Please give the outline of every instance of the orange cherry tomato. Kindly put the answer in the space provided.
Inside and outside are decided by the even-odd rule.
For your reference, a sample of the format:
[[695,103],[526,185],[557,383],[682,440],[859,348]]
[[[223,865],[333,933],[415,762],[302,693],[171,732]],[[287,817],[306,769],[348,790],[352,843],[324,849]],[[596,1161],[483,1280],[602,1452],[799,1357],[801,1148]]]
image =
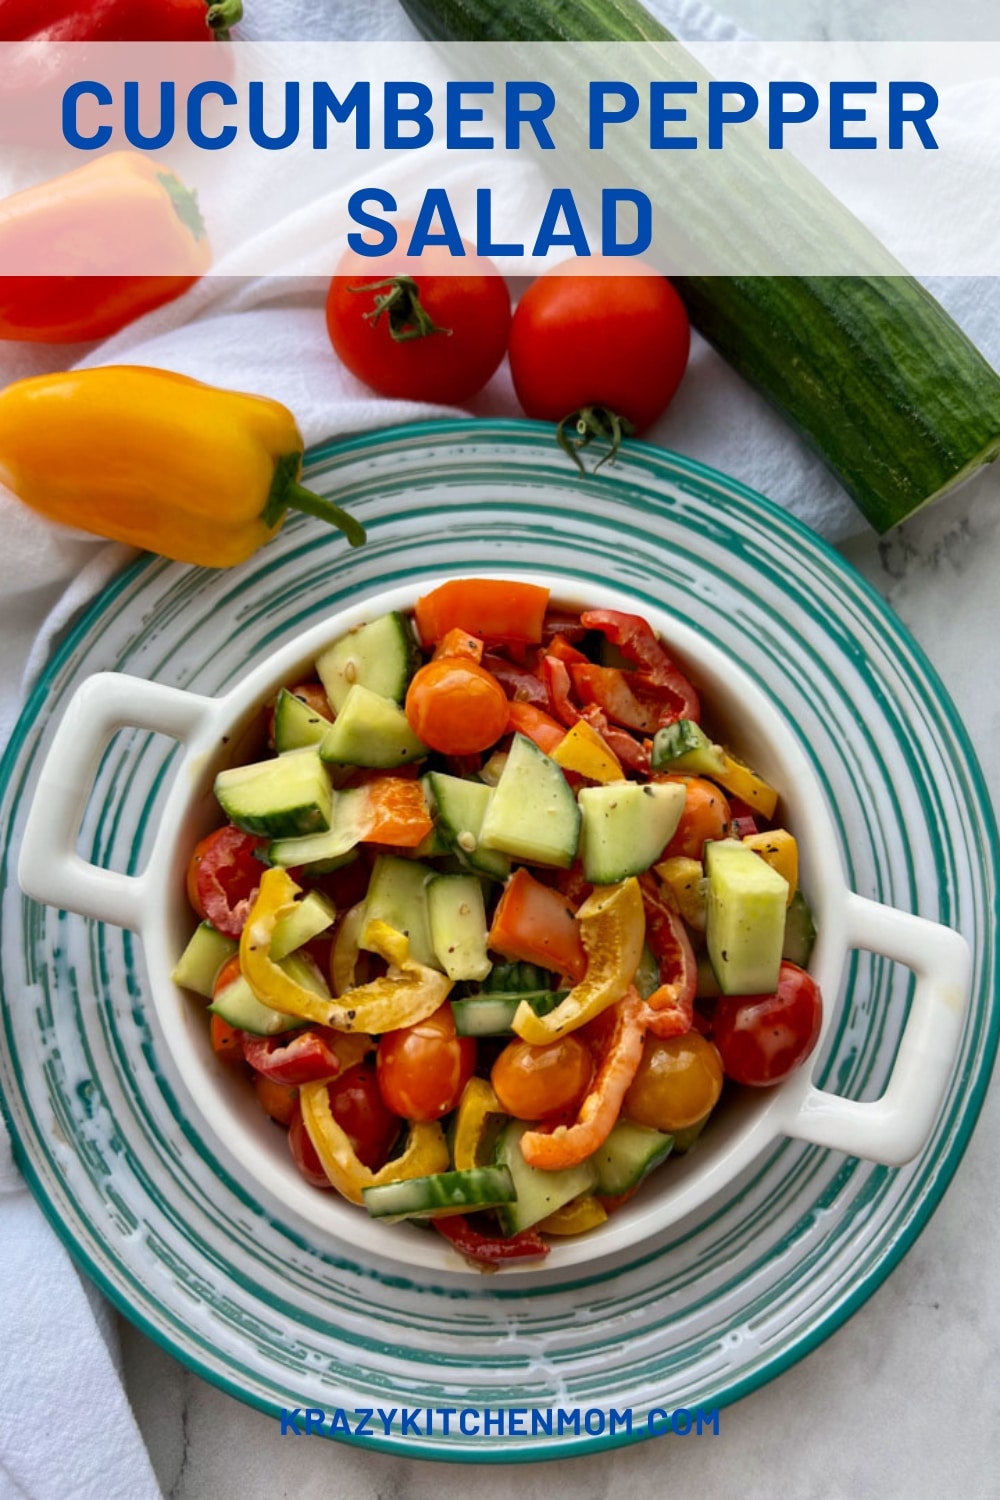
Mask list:
[[686,786],[686,801],[677,829],[663,852],[663,858],[684,857],[702,861],[705,841],[726,838],[731,816],[729,804],[724,794],[715,784],[704,778],[669,775],[658,779],[683,782]]
[[430,748],[448,755],[467,755],[489,748],[506,732],[509,702],[500,683],[486,670],[471,660],[460,658],[440,658],[423,665],[412,679],[406,696],[406,715],[413,732]]
[[641,1124],[670,1134],[694,1124],[710,1112],[718,1101],[723,1086],[723,1068],[718,1049],[695,1029],[683,1035],[663,1039],[647,1034],[639,1067],[625,1095],[622,1108],[625,1116]]
[[576,1035],[568,1035],[552,1043],[539,1046],[516,1040],[507,1045],[495,1061],[491,1074],[491,1082],[498,1099],[506,1112],[518,1119],[536,1121],[576,1110],[588,1091],[593,1073],[593,1060],[589,1048]]
[[265,1112],[278,1123],[289,1127],[298,1108],[298,1088],[274,1082],[260,1074],[254,1074],[253,1084],[258,1101]]
[[451,1006],[447,1002],[422,1022],[384,1034],[379,1043],[377,1058],[378,1086],[385,1104],[394,1114],[413,1121],[435,1121],[456,1107],[464,1088],[475,1068],[476,1046],[474,1039],[456,1036]]

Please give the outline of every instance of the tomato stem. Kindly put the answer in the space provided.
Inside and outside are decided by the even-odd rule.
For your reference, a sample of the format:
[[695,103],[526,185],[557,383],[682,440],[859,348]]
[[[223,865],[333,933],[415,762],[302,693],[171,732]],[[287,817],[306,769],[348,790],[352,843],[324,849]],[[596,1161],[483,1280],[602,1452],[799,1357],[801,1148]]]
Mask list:
[[616,457],[623,437],[631,435],[635,426],[626,418],[603,406],[587,406],[569,414],[557,426],[557,440],[560,446],[573,460],[582,473],[587,473],[579,453],[596,439],[609,445],[608,450],[594,466],[593,473],[597,472],[603,465]]
[[450,336],[453,330],[437,326],[420,301],[419,289],[415,280],[409,276],[400,275],[348,289],[351,293],[376,292],[374,307],[362,315],[375,327],[384,312],[388,314],[388,325],[390,336],[395,342],[404,342],[438,333]]

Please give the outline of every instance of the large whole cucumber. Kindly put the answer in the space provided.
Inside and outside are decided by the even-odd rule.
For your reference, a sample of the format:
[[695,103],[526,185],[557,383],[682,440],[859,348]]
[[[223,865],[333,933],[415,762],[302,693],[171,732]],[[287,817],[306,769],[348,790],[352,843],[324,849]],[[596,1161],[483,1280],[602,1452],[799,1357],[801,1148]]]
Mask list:
[[[838,239],[851,246],[850,265],[870,251],[871,275],[684,276],[674,279],[696,327],[734,368],[768,400],[821,456],[876,530],[883,533],[996,457],[1000,447],[1000,377],[919,282],[901,272],[852,215],[795,165],[751,152],[744,170],[760,173],[759,198],[803,190],[810,207],[797,218],[804,242],[820,233],[835,250]],[[524,42],[673,42],[669,32],[635,0],[402,0],[404,9],[424,36],[432,40]],[[650,158],[641,184],[654,203],[683,223],[686,211],[669,164]],[[733,236],[760,233],[760,215],[741,223],[741,203],[730,197],[710,208]]]

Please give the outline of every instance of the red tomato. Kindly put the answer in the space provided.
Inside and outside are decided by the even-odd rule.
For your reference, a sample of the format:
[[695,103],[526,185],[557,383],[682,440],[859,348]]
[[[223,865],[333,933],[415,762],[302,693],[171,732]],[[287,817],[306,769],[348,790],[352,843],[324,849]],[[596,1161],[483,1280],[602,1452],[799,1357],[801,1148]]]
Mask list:
[[[418,257],[406,255],[412,226],[400,225],[398,249],[386,255],[368,258],[349,249],[337,266],[326,301],[327,330],[335,353],[355,376],[386,397],[460,405],[476,394],[493,375],[505,353],[511,317],[509,292],[495,265],[466,244],[466,259],[457,263],[445,246],[429,246]],[[425,316],[423,332],[410,293],[415,290]]]
[[467,755],[489,748],[506,732],[509,700],[497,679],[475,662],[462,658],[448,657],[432,660],[419,669],[411,681],[406,696],[406,716],[413,731],[423,743],[446,755]]
[[760,1087],[779,1082],[800,1066],[812,1051],[818,1038],[822,1019],[822,997],[819,987],[808,973],[794,964],[782,962],[777,992],[769,995],[720,997],[714,1009],[713,1039],[720,1053],[726,1076],[741,1084]]
[[296,1102],[289,1126],[289,1145],[293,1159],[301,1175],[313,1186],[325,1189],[332,1189],[332,1185],[327,1177],[303,1122],[300,1105]]
[[491,1074],[491,1082],[498,1099],[506,1112],[521,1120],[536,1121],[565,1113],[574,1113],[588,1092],[593,1072],[593,1060],[589,1048],[576,1035],[568,1035],[552,1043],[537,1046],[519,1040],[509,1043],[496,1059]]
[[690,342],[689,322],[682,302],[670,282],[653,270],[630,262],[630,274],[621,274],[621,262],[594,256],[567,261],[538,277],[518,303],[512,323],[509,350],[510,367],[517,396],[527,416],[556,422],[585,407],[601,406],[630,421],[639,433],[656,421],[674,395],[686,368]]
[[189,900],[199,916],[210,921],[221,933],[233,938],[239,938],[258,888],[263,868],[253,853],[266,840],[244,833],[232,825],[226,825],[201,840],[194,850],[187,872],[187,889]]
[[414,1025],[386,1033],[379,1042],[377,1061],[378,1086],[389,1110],[412,1121],[432,1121],[440,1118],[457,1106],[463,1089],[475,1069],[476,1047],[474,1039],[456,1036],[450,1005],[446,1002],[427,1019]]
[[349,1137],[359,1160],[375,1171],[384,1164],[399,1134],[401,1123],[398,1111],[392,1111],[383,1099],[375,1069],[368,1063],[360,1063],[349,1069],[328,1085],[328,1096],[334,1118]]

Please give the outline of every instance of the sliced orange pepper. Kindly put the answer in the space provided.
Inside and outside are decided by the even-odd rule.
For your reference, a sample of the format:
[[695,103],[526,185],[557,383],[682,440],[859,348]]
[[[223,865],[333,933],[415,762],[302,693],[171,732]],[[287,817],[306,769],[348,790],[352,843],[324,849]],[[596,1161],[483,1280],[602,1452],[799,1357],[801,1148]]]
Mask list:
[[509,703],[507,731],[513,733],[520,733],[531,739],[544,753],[552,755],[553,750],[565,739],[566,728],[550,715],[533,704],[514,699]]
[[612,1026],[595,1080],[581,1106],[576,1122],[569,1126],[558,1126],[553,1132],[528,1131],[521,1137],[521,1150],[527,1165],[543,1170],[559,1170],[578,1165],[595,1152],[606,1140],[619,1116],[623,1098],[637,1071],[642,1058],[645,1033],[643,1002],[634,987],[630,986],[624,996],[614,1004]]
[[581,935],[581,925],[575,915],[572,902],[557,890],[542,884],[521,865],[507,882],[495,912],[488,938],[488,947],[509,959],[533,963],[567,976],[574,981],[581,981],[587,970],[588,961]]
[[615,885],[595,888],[577,912],[581,937],[588,961],[584,977],[551,1012],[541,1017],[524,1001],[514,1015],[513,1029],[523,1040],[539,1045],[544,1045],[585,1024],[617,1001],[631,984],[641,959],[645,932],[645,916],[639,884],[634,876]]

